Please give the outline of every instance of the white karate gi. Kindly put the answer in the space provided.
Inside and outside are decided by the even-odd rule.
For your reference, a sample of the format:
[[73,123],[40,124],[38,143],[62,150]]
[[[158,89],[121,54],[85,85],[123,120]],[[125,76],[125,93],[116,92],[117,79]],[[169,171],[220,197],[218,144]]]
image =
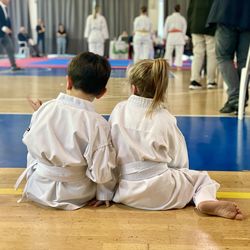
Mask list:
[[117,153],[117,162],[120,173],[120,180],[113,200],[118,203],[122,203],[129,206],[143,209],[154,210],[164,210],[184,207],[193,199],[196,205],[205,200],[216,200],[216,192],[219,186],[217,183],[210,179],[206,172],[193,171],[188,169],[188,156],[184,137],[176,125],[176,120],[165,108],[160,108],[150,117],[145,117],[145,113],[152,100],[132,95],[128,100],[120,103],[114,108],[110,118],[112,140]]
[[103,16],[98,13],[97,12],[95,20],[93,15],[89,15],[87,18],[84,37],[88,39],[88,43],[89,51],[102,56],[104,55],[104,44],[105,40],[109,38],[109,35],[106,20]]
[[139,60],[145,59],[149,59],[152,47],[152,41],[151,37],[152,29],[152,25],[151,21],[148,16],[144,15],[139,15],[141,16],[136,17],[134,21],[134,32],[135,34],[133,38],[134,59],[134,62],[136,62]]
[[30,126],[24,135],[23,142],[27,147],[28,151],[27,166],[26,170],[17,182],[17,186],[23,177],[27,176],[27,182],[23,192],[23,200],[32,200],[43,205],[68,210],[73,210],[84,206],[87,202],[95,197],[100,200],[111,200],[114,192],[115,180],[113,176],[112,170],[115,166],[115,152],[111,144],[110,127],[107,121],[100,115],[95,112],[92,103],[84,100],[61,93],[57,98],[44,104],[33,114]]
[[171,15],[167,17],[165,22],[164,29],[164,36],[166,40],[166,46],[165,59],[169,62],[170,66],[173,64],[172,55],[173,54],[173,50],[175,50],[175,66],[181,67],[183,63],[182,62],[182,57],[184,50],[185,40],[187,25],[186,21],[184,17],[180,15],[181,14],[176,12]]

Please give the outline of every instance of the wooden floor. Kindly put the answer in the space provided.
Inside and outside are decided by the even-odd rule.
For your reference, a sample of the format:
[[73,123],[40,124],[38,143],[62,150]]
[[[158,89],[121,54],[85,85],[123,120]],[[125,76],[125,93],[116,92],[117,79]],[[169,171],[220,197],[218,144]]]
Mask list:
[[[59,92],[64,92],[66,87],[65,82],[65,77],[39,77],[21,76],[15,77],[5,76],[1,76],[0,107],[0,113],[31,113],[32,111],[26,100],[27,96],[38,97],[44,101],[49,100],[56,97]],[[175,78],[170,78],[169,85],[167,103],[170,111],[176,115],[220,115],[219,110],[226,101],[227,97],[226,92],[222,88],[211,90],[206,90],[206,83],[203,90],[188,90],[190,73],[189,71],[178,71],[174,72]],[[117,102],[127,99],[130,93],[128,84],[125,78],[113,78],[109,80],[107,94],[101,99],[95,102],[97,112],[102,113],[110,113]],[[250,115],[249,106],[246,110],[246,115]]]
[[[22,169],[8,169],[0,167],[0,250],[13,249],[52,250],[56,249],[117,250],[135,250],[148,249],[152,250],[175,249],[187,250],[192,249],[250,249],[250,221],[248,216],[244,221],[236,221],[201,215],[191,206],[181,210],[161,211],[146,211],[134,209],[120,205],[114,205],[109,208],[84,208],[73,212],[69,212],[40,207],[31,203],[16,203],[20,195],[11,189]],[[64,92],[65,86],[65,77],[9,77],[1,76],[0,107],[0,113],[29,113],[33,112],[26,102],[26,96],[38,97],[45,101],[57,96],[58,92]],[[221,115],[218,111],[227,99],[224,89],[191,91],[188,90],[190,71],[175,72],[175,78],[170,80],[168,95],[168,107],[174,115]],[[220,192],[250,192],[250,172],[210,172],[211,177],[221,184]],[[95,102],[96,110],[104,114],[109,114],[116,103],[127,98],[129,94],[129,87],[125,79],[111,79],[109,83],[108,92],[104,98]],[[250,197],[243,199],[234,199],[242,209],[245,215],[250,215]],[[250,115],[249,108],[246,113]]]

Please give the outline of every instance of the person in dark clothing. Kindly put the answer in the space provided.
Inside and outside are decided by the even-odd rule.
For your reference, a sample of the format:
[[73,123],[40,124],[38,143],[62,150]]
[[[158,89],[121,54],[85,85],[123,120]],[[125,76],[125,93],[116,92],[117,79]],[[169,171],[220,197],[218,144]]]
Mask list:
[[[250,41],[250,0],[214,0],[207,22],[209,26],[217,25],[215,37],[216,39],[216,55],[218,64],[224,80],[228,87],[228,99],[224,106],[220,111],[222,113],[228,113],[237,112],[238,108],[238,104],[240,83],[241,68],[245,67]],[[237,59],[237,67],[235,67],[234,61],[235,55]],[[248,92],[247,94],[247,100],[248,98]]]
[[[32,55],[37,56],[35,57],[40,57],[39,52],[38,46],[35,44],[34,43],[33,39],[31,39],[31,38],[28,34],[24,26],[21,26],[18,34],[18,40],[21,42],[26,42],[28,46],[29,47],[30,47],[32,51]],[[22,46],[21,44],[20,46]]]
[[39,18],[38,23],[36,27],[37,35],[37,44],[39,48],[40,44],[41,44],[42,49],[39,51],[42,51],[43,54],[45,54],[45,27],[44,22],[40,19]]
[[193,59],[191,71],[191,82],[189,88],[194,90],[195,89],[202,89],[201,80],[201,70],[204,64],[205,58],[206,55],[206,62],[207,70],[206,68],[207,76],[207,88],[211,89],[217,87],[217,84],[215,83],[216,71],[216,63],[215,44],[215,40],[214,36],[215,32],[215,28],[206,27],[207,18],[209,14],[211,6],[212,6],[213,0],[191,0],[189,4],[188,11],[187,20],[188,22],[187,35],[192,36],[193,50]]
[[21,68],[17,67],[15,59],[15,51],[12,39],[11,38],[12,31],[11,28],[11,23],[7,10],[7,5],[9,4],[10,0],[0,0],[0,44],[5,50],[8,56],[11,65],[11,69],[12,71],[21,70],[19,69]]

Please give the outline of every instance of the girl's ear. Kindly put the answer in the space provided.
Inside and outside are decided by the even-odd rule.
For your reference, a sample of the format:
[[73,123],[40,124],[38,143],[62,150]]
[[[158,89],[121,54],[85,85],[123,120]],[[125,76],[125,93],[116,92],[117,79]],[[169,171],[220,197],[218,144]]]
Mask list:
[[136,86],[132,84],[131,87],[131,93],[135,95],[138,94],[138,88]]
[[67,90],[71,90],[73,87],[73,83],[71,78],[67,75],[66,77],[66,81],[67,83],[66,88]]

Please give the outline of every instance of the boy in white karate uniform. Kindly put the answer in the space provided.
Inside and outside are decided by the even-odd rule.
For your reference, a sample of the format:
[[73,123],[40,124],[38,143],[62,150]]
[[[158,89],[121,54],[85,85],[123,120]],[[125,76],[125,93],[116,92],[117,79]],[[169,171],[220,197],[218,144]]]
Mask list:
[[100,205],[106,201],[106,205],[110,205],[108,201],[112,199],[116,182],[113,174],[113,170],[115,166],[115,152],[111,143],[110,127],[107,121],[100,115],[95,112],[94,107],[92,103],[95,98],[99,99],[106,93],[106,85],[110,75],[111,69],[110,65],[106,59],[102,57],[89,52],[85,52],[73,58],[68,68],[67,85],[67,94],[62,93],[55,99],[47,102],[42,105],[38,104],[38,110],[33,114],[30,125],[23,137],[23,142],[27,147],[28,151],[27,162],[27,168],[17,181],[16,188],[25,176],[28,178],[23,193],[22,200],[31,200],[43,205],[56,208],[68,210],[72,210],[80,208],[87,204],[91,200],[97,198],[91,203],[96,206]]
[[87,17],[85,30],[84,37],[88,39],[88,49],[89,51],[102,56],[104,55],[104,50],[105,40],[109,38],[109,35],[106,21],[105,17],[100,14],[100,7],[96,4],[93,14],[92,14]]
[[216,192],[220,185],[210,178],[206,172],[193,171],[188,169],[188,156],[184,137],[176,125],[176,119],[168,111],[164,106],[164,99],[168,84],[168,65],[165,59],[157,59],[155,60],[143,60],[134,65],[129,71],[129,82],[132,87],[132,94],[127,101],[123,101],[116,106],[113,111],[110,118],[112,140],[117,153],[117,163],[120,174],[119,184],[113,199],[115,202],[142,209],[153,210],[164,210],[182,208],[193,200],[198,210],[203,213],[234,219],[242,219],[243,216],[236,204],[228,201],[220,201],[216,200]]

